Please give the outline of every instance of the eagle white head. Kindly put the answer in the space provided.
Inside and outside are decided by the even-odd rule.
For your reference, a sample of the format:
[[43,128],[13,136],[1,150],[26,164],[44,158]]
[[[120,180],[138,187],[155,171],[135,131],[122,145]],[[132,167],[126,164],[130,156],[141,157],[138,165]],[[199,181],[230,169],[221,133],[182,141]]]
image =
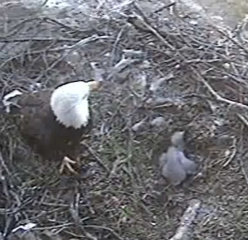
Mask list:
[[89,107],[88,99],[90,92],[98,88],[100,83],[96,81],[84,82],[79,80],[78,82],[74,82],[63,85],[55,89],[51,96],[50,103],[51,108],[57,119],[57,121],[67,127],[72,127],[76,129],[86,126],[90,118]]

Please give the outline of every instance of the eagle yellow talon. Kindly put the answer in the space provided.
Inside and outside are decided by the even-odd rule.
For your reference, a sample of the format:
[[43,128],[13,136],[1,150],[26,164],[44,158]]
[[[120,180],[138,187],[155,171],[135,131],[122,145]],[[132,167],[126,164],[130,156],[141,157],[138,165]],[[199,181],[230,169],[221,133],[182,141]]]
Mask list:
[[72,164],[72,165],[77,163],[78,162],[74,161],[67,157],[64,157],[64,158],[60,167],[60,170],[59,171],[61,175],[63,173],[65,168],[67,168],[71,173],[76,174],[78,173],[73,169],[74,168],[70,165]]

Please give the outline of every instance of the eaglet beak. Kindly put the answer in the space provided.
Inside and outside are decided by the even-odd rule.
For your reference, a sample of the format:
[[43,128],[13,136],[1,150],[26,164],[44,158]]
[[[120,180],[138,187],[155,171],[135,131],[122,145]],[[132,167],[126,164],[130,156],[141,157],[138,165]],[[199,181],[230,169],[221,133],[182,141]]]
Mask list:
[[101,83],[98,81],[90,81],[89,83],[88,81],[89,88],[90,86],[90,91],[98,90],[100,87]]

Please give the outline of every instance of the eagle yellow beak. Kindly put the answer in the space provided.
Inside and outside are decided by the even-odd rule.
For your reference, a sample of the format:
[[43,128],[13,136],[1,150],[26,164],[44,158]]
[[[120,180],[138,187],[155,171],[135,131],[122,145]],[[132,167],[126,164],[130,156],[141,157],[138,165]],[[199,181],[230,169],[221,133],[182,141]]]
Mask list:
[[90,81],[89,83],[88,81],[89,88],[90,86],[90,91],[93,91],[99,89],[101,84],[100,83],[99,81]]

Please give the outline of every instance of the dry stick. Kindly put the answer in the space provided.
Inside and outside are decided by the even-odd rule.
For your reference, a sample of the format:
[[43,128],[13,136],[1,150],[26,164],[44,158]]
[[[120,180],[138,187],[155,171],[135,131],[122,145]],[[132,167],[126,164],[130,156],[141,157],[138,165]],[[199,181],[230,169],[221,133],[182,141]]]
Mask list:
[[239,114],[237,114],[238,117],[244,124],[245,125],[248,127],[248,121],[243,115]]
[[14,39],[8,38],[0,38],[0,42],[10,43],[13,42],[19,42],[36,41],[64,41],[75,42],[79,42],[80,40],[81,39],[69,38],[49,38],[33,37],[35,38],[31,37],[27,37],[29,38],[18,38]]
[[[134,19],[135,17],[135,20],[130,22],[134,25],[134,26],[140,29],[144,30],[144,28],[151,32],[164,44],[169,47],[172,51],[176,51],[183,61],[187,61],[187,59],[179,52],[178,52],[176,48],[172,45],[156,30],[144,21],[144,19],[140,16],[136,14],[135,13]],[[248,110],[248,106],[241,103],[229,100],[220,96],[211,86],[202,76],[196,69],[190,66],[190,68],[195,75],[196,75],[197,79],[201,81],[212,95],[214,96],[216,100],[233,106]]]
[[242,173],[243,173],[246,183],[247,187],[248,185],[248,175],[244,162],[242,158],[238,158],[240,163]]
[[46,70],[42,72],[42,74],[38,76],[35,80],[35,82],[38,82],[45,74],[51,70],[60,62],[64,59],[75,50],[81,48],[82,48],[89,43],[92,42],[97,41],[95,40],[109,39],[109,36],[103,36],[93,35],[91,36],[86,38],[79,41],[75,44],[69,47],[69,48],[68,52],[65,53],[59,58],[50,65]]
[[[70,49],[73,47],[71,46],[65,46],[61,47],[57,47],[49,49],[35,50],[27,52],[24,52],[16,55],[9,58],[0,65],[0,69],[4,67],[7,63],[15,59],[26,56],[27,55],[31,55],[31,54],[33,55],[43,53],[47,53],[58,52]],[[1,43],[1,39],[0,41]]]
[[176,2],[172,2],[170,3],[165,5],[161,7],[154,11],[154,13],[158,13],[162,11],[167,8],[170,8],[176,4]]
[[2,184],[2,194],[3,192],[5,196],[7,201],[10,201],[10,195],[7,183],[6,178],[3,173],[4,173],[4,170],[8,176],[11,176],[11,174],[4,161],[2,155],[2,153],[0,153],[0,181]]
[[212,27],[219,33],[224,36],[229,40],[239,47],[240,48],[248,55],[248,50],[244,47],[238,42],[234,39],[229,36],[227,35],[229,34],[227,34],[221,30],[217,28],[217,27],[212,24],[211,23],[211,27]]
[[99,82],[103,82],[104,80],[104,73],[105,73],[104,69],[97,65],[99,64],[96,62],[91,62],[90,64],[93,71],[93,79]]
[[[11,36],[16,34],[21,29],[22,25],[23,25],[28,22],[30,21],[39,20],[41,19],[36,17],[34,18],[25,19],[20,22],[19,22],[14,26],[10,29],[9,30],[8,34],[3,36],[2,34],[0,37],[0,39],[7,38]],[[15,30],[16,29],[18,30]]]
[[123,34],[125,31],[125,27],[123,27],[118,34],[112,48],[111,55],[110,66],[112,67],[114,64],[116,56],[115,56],[118,49],[118,46],[122,36],[123,36]]
[[[2,68],[9,62],[16,58],[28,55],[29,54],[37,54],[45,52],[56,52],[66,50],[68,50],[68,52],[63,54],[63,55],[47,68],[35,81],[36,82],[40,80],[47,72],[51,70],[61,61],[73,51],[77,49],[78,48],[82,47],[87,44],[98,40],[111,39],[111,37],[107,36],[103,36],[93,35],[91,36],[81,40],[72,39],[69,41],[75,42],[76,40],[76,43],[75,44],[71,46],[67,46],[50,49],[44,50],[38,50],[30,52],[25,52],[11,57],[4,62],[0,65],[0,69]],[[29,39],[32,40],[32,38]],[[1,38],[0,41],[1,43]]]
[[84,228],[88,228],[100,230],[104,230],[108,231],[113,234],[116,238],[116,239],[123,240],[123,238],[117,233],[112,229],[108,227],[95,225],[84,225]]
[[[238,159],[240,164],[241,170],[243,174],[246,184],[246,188],[248,188],[248,174],[247,169],[243,160],[243,157],[239,157],[236,159]],[[241,115],[237,114],[241,121],[243,121],[246,126],[248,126],[248,121]],[[244,152],[243,144],[240,144],[239,142],[238,147],[239,145],[239,150],[237,151],[241,152]]]
[[205,86],[208,90],[215,98],[216,100],[230,105],[233,106],[241,108],[248,110],[248,106],[241,103],[230,100],[227,99],[220,96],[210,85],[195,69],[191,67],[191,68],[196,75],[199,79]]
[[[99,32],[95,30],[97,29],[82,30],[79,28],[75,28],[71,26],[65,24],[61,22],[56,19],[54,19],[50,17],[44,17],[43,20],[48,23],[54,23],[64,28],[66,28],[72,31],[78,32],[80,33],[84,33],[97,32]],[[99,33],[100,35],[100,32]]]
[[237,153],[237,148],[236,145],[237,141],[236,137],[233,141],[232,148],[233,146],[233,151],[232,152],[226,161],[224,162],[223,167],[227,167],[225,166],[229,165],[229,163],[233,160]]
[[1,152],[0,154],[0,168],[2,168],[5,172],[6,170],[7,175],[10,176],[12,175],[10,171],[5,163]]
[[95,159],[99,165],[103,168],[104,168],[104,169],[109,175],[110,171],[109,169],[108,169],[100,158],[92,149],[89,145],[83,142],[81,142],[82,145],[86,147],[88,151]]
[[197,215],[198,210],[200,209],[201,203],[199,200],[195,199],[194,199],[189,202],[189,205],[182,217],[181,220],[180,225],[175,234],[172,238],[168,239],[171,240],[187,240],[192,239],[191,232],[192,234],[191,228],[194,221]]

